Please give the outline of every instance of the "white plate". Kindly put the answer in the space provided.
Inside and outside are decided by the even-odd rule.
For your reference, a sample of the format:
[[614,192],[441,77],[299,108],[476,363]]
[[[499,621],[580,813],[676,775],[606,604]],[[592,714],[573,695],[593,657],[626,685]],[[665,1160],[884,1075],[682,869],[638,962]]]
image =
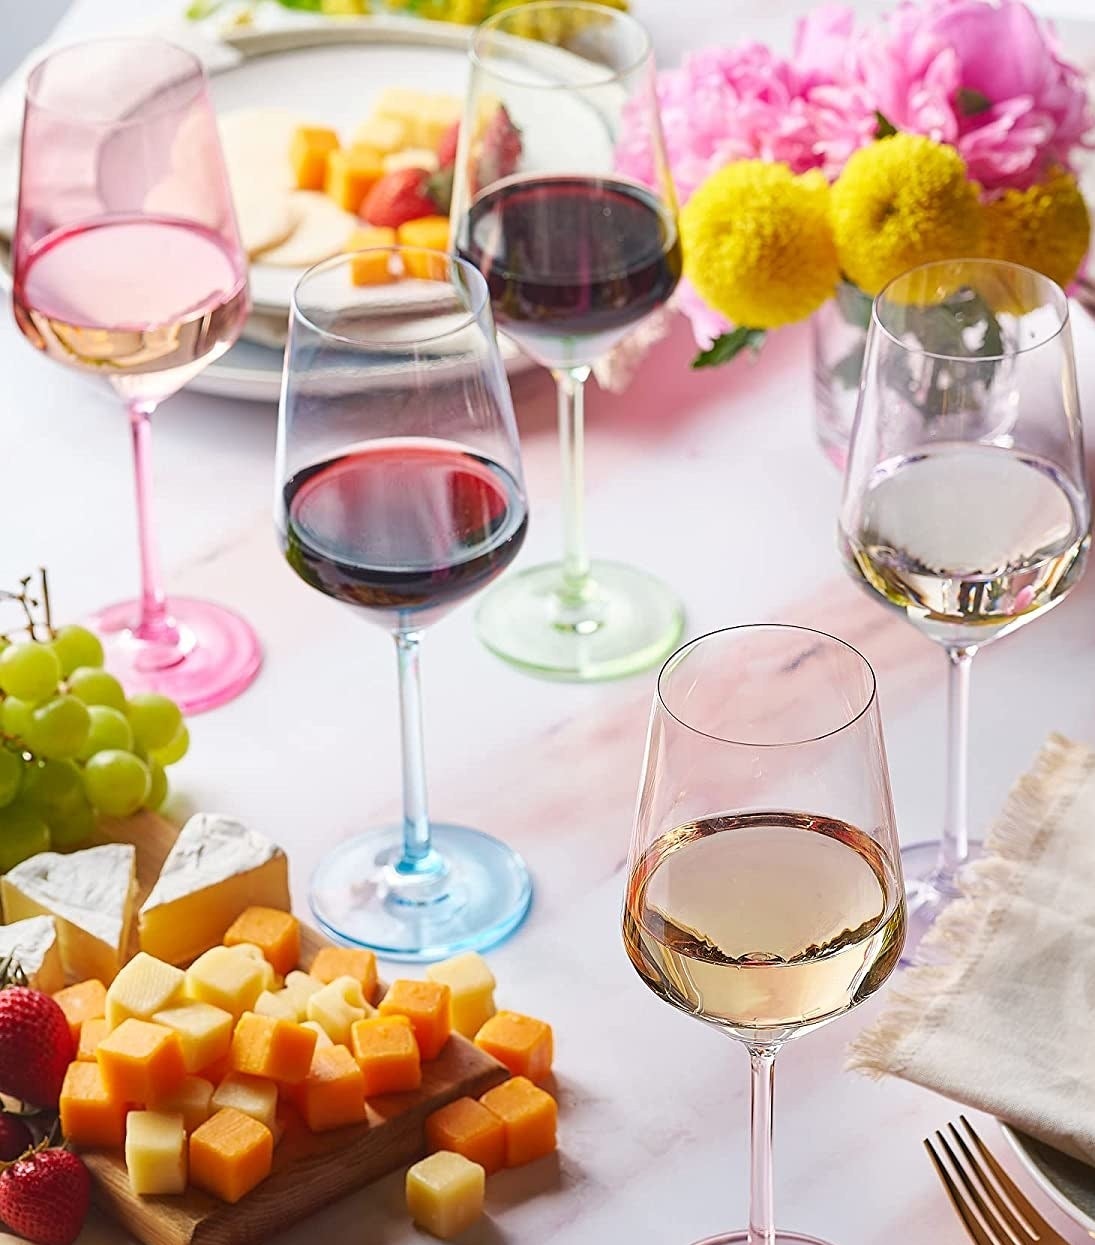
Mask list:
[[1053,1203],[1073,1220],[1095,1237],[1095,1169],[1020,1132],[1001,1122],[1001,1131],[1027,1172]]

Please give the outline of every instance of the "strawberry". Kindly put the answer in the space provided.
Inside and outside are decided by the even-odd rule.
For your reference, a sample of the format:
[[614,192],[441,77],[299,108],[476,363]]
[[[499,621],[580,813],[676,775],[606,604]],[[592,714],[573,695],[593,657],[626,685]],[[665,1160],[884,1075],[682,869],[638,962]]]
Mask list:
[[454,165],[456,160],[460,128],[460,121],[453,123],[444,133],[437,147],[437,155],[440,169],[445,169]]
[[12,1162],[28,1152],[34,1146],[34,1140],[26,1124],[19,1116],[9,1113],[0,1113],[0,1162]]
[[362,219],[375,226],[397,228],[411,220],[437,214],[438,205],[428,192],[429,172],[420,169],[404,168],[387,173],[375,184],[365,199],[360,212]]
[[521,131],[515,126],[505,106],[499,105],[485,127],[481,139],[480,152],[475,180],[477,190],[488,187],[494,182],[510,176],[517,170],[523,150]]
[[22,985],[5,985],[0,990],[0,1092],[40,1108],[56,1109],[68,1064],[75,1058],[75,1047],[67,1021],[59,1005],[49,996]]
[[0,1174],[0,1218],[12,1231],[37,1245],[72,1245],[82,1229],[90,1205],[90,1177],[84,1162],[75,1154],[66,1148],[47,1148],[37,1150],[13,1163]]

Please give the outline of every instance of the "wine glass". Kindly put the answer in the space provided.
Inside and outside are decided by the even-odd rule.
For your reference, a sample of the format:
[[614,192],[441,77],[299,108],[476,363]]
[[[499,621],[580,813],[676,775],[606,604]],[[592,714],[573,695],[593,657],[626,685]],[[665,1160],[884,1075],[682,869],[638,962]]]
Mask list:
[[705,1245],[820,1245],[814,1237],[774,1229],[772,1167],[772,1101],[774,1061],[783,1044],[841,1015],[876,992],[897,964],[905,934],[905,899],[874,673],[861,654],[837,638],[803,627],[753,624],[717,631],[692,641],[669,658],[660,673],[653,705],[629,859],[623,923],[625,950],[645,984],[664,1001],[713,1025],[748,1048],[752,1067],[751,1188],[748,1230],[711,1238]]
[[140,598],[103,609],[92,622],[107,643],[108,663],[130,690],[162,691],[191,713],[231,700],[253,680],[261,664],[261,649],[253,630],[235,613],[204,600],[165,596],[154,540],[151,507],[150,418],[156,407],[227,350],[238,336],[249,309],[246,270],[203,67],[191,53],[157,38],[108,38],[70,46],[50,54],[30,72],[26,90],[17,222],[14,239],[13,303],[16,322],[27,340],[50,357],[108,382],[125,406],[130,422],[135,463],[141,589]]
[[[494,579],[514,559],[525,537],[527,509],[514,416],[483,277],[469,264],[437,252],[395,247],[335,257],[304,274],[294,292],[279,421],[275,518],[280,545],[290,566],[306,584],[353,607],[394,636],[398,660],[402,735],[404,813],[401,826],[367,831],[329,852],[312,877],[311,904],[320,923],[334,935],[394,959],[427,960],[494,944],[521,923],[532,897],[527,867],[513,850],[474,829],[431,822],[427,810],[419,682],[419,647],[423,630]],[[352,278],[363,268],[385,283],[358,286]]]
[[847,571],[872,595],[902,612],[915,627],[944,648],[948,662],[946,799],[941,840],[916,843],[902,853],[909,885],[910,931],[905,954],[912,956],[921,938],[957,892],[958,872],[980,845],[970,843],[967,820],[968,705],[971,662],[979,648],[1027,623],[1061,602],[1083,573],[1089,543],[1090,509],[1067,299],[1053,281],[1029,269],[992,260],[962,260],[925,265],[895,279],[875,300],[840,517],[840,543]]
[[[583,393],[593,364],[670,297],[682,273],[674,191],[664,156],[650,41],[643,27],[627,14],[584,2],[529,3],[495,15],[476,30],[471,49],[471,78],[454,174],[452,218],[456,249],[486,275],[497,325],[535,360],[551,370],[557,386],[563,491],[564,554],[562,562],[535,567],[509,579],[485,597],[477,614],[481,639],[498,656],[544,676],[568,680],[597,680],[634,673],[663,659],[679,640],[684,617],[677,599],[660,581],[630,566],[588,558],[583,521]],[[617,142],[625,122],[636,140],[644,130],[661,177],[653,190],[617,172]]]

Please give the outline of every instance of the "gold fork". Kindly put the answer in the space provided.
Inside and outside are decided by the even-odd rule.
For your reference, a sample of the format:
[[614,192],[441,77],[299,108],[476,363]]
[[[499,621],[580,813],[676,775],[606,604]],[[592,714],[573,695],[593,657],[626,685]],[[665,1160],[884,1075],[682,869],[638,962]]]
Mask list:
[[932,1139],[925,1139],[924,1144],[951,1201],[972,1240],[979,1245],[1068,1245],[1066,1239],[1050,1226],[1021,1192],[963,1115],[960,1119],[963,1132],[952,1122],[947,1125],[947,1132],[937,1131]]

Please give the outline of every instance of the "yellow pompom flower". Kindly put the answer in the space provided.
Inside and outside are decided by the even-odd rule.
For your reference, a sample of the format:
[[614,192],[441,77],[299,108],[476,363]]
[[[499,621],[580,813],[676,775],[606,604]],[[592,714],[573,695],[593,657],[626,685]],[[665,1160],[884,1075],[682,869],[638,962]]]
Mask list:
[[1091,223],[1087,207],[1074,176],[1059,168],[1044,182],[1022,191],[1010,190],[983,205],[984,237],[981,252],[986,257],[1010,261],[1041,272],[1062,286],[1067,286],[1074,278],[1091,241]]
[[681,212],[680,227],[685,272],[703,299],[733,323],[757,329],[770,329],[808,317],[831,296],[841,275],[828,217],[829,188],[820,172],[794,176],[785,165],[756,160],[740,160],[712,174],[693,194]]
[[832,227],[844,275],[870,295],[877,294],[891,279],[922,263],[980,254],[982,222],[978,185],[968,179],[965,162],[956,150],[921,136],[901,133],[881,139],[853,154],[833,187],[831,199]]

